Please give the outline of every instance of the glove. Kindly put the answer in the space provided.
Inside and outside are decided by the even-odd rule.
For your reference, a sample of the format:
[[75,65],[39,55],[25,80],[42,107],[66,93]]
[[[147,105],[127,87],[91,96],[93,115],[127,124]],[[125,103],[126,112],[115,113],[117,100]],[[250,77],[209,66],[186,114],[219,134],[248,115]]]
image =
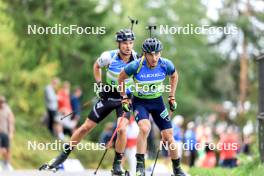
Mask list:
[[97,85],[96,91],[96,95],[98,99],[104,99],[105,98],[103,90],[104,84],[102,82],[98,82]]
[[122,108],[124,112],[130,112],[131,108],[130,102],[128,97],[124,97],[126,98],[123,98],[121,102],[122,104]]
[[173,96],[169,96],[168,100],[170,107],[170,109],[172,112],[176,110],[177,106],[177,102],[175,101],[175,97]]

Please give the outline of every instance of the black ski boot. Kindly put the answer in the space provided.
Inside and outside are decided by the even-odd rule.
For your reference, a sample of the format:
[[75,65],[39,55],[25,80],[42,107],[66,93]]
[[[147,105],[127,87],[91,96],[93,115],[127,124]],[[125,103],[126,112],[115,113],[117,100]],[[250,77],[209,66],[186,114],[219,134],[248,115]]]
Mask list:
[[183,171],[180,166],[180,158],[179,158],[175,160],[172,160],[173,169],[173,173],[175,173],[171,176],[186,176],[186,175]]
[[119,164],[114,164],[113,167],[112,171],[110,172],[112,172],[112,176],[126,176],[127,174],[127,172],[122,169],[121,163]]
[[136,176],[143,176],[147,175],[145,173],[145,165],[144,154],[136,154],[137,161],[136,170]]
[[69,155],[72,150],[68,144],[66,145],[65,145],[62,153],[57,157],[53,159],[47,163],[43,164],[39,169],[40,171],[43,170],[50,170],[54,172],[56,172],[59,168],[62,163],[67,159]]
[[180,166],[179,168],[178,168],[174,170],[174,174],[171,176],[186,176],[186,175],[181,168]]
[[112,175],[113,176],[125,176],[126,173],[123,169],[121,165],[121,161],[122,161],[123,154],[121,153],[116,152],[115,155],[114,161],[113,163],[113,167],[111,171]]

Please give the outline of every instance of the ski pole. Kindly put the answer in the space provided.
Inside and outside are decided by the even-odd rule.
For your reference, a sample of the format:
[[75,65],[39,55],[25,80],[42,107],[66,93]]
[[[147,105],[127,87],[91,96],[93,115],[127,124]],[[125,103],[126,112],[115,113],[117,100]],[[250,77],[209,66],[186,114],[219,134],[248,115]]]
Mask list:
[[94,173],[94,175],[96,175],[99,168],[108,150],[108,148],[106,148],[102,157]]
[[67,117],[71,116],[75,113],[79,112],[84,108],[90,104],[90,101],[87,101],[87,102],[83,104],[79,111],[74,111],[60,118],[62,119],[59,120],[62,120]]
[[154,171],[157,161],[159,154],[161,149],[159,148],[157,152],[154,164],[151,174],[151,176],[153,176]]
[[112,145],[112,143],[117,132],[122,126],[123,118],[124,120],[125,116],[126,113],[124,112],[119,123],[118,124],[115,130],[114,129],[114,133],[112,134],[111,138],[108,143],[107,142],[106,148],[103,155],[102,154],[102,158],[101,158],[99,163],[94,173],[94,175],[96,175],[99,168],[108,150]]
[[[154,171],[157,161],[161,148],[159,148],[157,152],[154,164],[151,174],[151,176],[153,176]],[[170,119],[173,114],[173,111],[170,111],[169,114]]]

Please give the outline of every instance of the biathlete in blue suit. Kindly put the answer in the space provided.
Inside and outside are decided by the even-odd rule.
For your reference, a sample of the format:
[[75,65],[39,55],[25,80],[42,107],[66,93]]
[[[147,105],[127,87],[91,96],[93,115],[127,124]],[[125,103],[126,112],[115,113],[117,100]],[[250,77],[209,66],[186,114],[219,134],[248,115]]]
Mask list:
[[[173,131],[168,111],[164,104],[162,97],[162,93],[166,90],[170,91],[168,99],[171,111],[175,111],[177,106],[175,99],[175,95],[178,79],[178,75],[174,66],[170,60],[161,57],[162,44],[157,38],[147,38],[142,45],[143,55],[141,59],[132,62],[125,66],[124,70],[119,75],[119,86],[123,88],[121,89],[122,101],[122,106],[124,111],[129,112],[130,110],[129,98],[125,93],[125,88],[124,81],[130,77],[132,77],[134,81],[132,89],[133,98],[132,99],[132,105],[135,117],[140,129],[140,132],[137,139],[137,152],[136,156],[137,160],[136,173],[137,176],[145,176],[145,165],[144,154],[146,153],[147,143],[147,139],[151,126],[149,119],[149,114],[151,114],[155,123],[159,128],[161,132],[163,142],[168,143],[169,146],[176,146],[173,135]],[[180,166],[180,159],[177,155],[177,150],[170,148],[169,149],[173,167],[174,176],[185,176],[185,175]],[[168,75],[170,78],[170,83],[169,87],[163,85],[163,82]]]

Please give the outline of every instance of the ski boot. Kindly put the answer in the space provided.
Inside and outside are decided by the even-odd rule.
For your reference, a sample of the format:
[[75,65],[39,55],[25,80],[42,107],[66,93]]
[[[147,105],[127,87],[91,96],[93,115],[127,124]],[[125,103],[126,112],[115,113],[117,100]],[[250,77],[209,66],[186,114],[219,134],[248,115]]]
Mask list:
[[136,168],[136,176],[144,176],[146,175],[145,170],[145,163],[144,154],[136,154],[137,163]]
[[143,167],[137,166],[136,171],[136,176],[145,176],[146,175],[145,172],[145,168]]
[[[54,159],[53,159],[49,162],[42,165],[39,169],[40,171],[43,170],[50,170],[54,172],[55,172],[59,169],[60,169],[62,164],[68,157],[71,151],[69,148],[69,147],[69,146],[66,146],[65,148],[63,152],[57,157]],[[67,149],[66,147],[67,147],[68,147]]]
[[54,172],[54,173],[58,171],[59,167],[60,166],[54,167],[53,163],[55,162],[55,159],[52,159],[51,161],[42,165],[39,169],[39,171],[50,171]]
[[128,171],[124,171],[122,168],[121,164],[117,163],[116,162],[113,166],[113,169],[111,170],[112,176],[130,176],[130,173]]
[[175,173],[170,176],[174,176],[186,176],[186,175],[180,167],[178,168],[176,168],[178,169],[173,172]]
[[181,170],[180,163],[180,158],[172,161],[173,169],[173,173],[175,173],[171,176],[186,176],[186,175],[182,169]]

